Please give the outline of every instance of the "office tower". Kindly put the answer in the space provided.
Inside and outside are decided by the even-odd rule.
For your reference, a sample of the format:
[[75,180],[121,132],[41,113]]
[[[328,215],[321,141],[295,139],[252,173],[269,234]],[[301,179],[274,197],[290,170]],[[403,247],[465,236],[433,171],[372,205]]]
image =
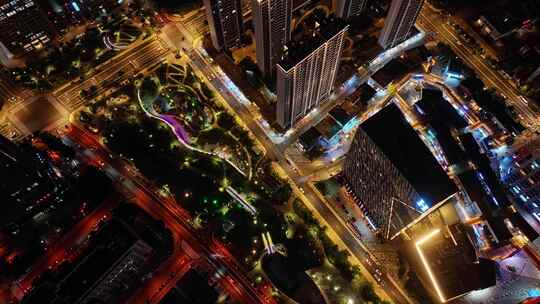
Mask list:
[[292,0],[252,0],[252,5],[253,19],[255,31],[257,64],[264,75],[268,77],[273,75],[275,70],[275,64],[280,61],[283,55],[285,45],[290,40],[291,26]]
[[241,40],[241,36],[243,33],[243,26],[241,4],[241,0],[203,0],[213,45],[218,50],[229,49],[240,45]]
[[366,5],[367,5],[368,0],[337,0],[336,15],[341,18],[346,19],[347,19],[353,16],[358,15],[364,10]]
[[332,91],[338,68],[344,40],[348,27],[342,20],[332,17],[328,18],[324,17],[315,22],[315,28],[307,31],[300,40],[291,42],[288,47],[284,59],[277,66],[277,120],[281,127],[289,128],[306,115],[311,110],[328,100]]
[[419,13],[422,7],[424,0],[393,0],[390,7],[387,17],[385,19],[384,26],[379,37],[379,44],[385,49],[393,47],[407,39]]
[[15,0],[11,1],[5,1],[0,7],[0,52],[4,57],[9,59],[16,55],[20,55],[41,48],[51,40],[54,30],[47,18],[38,5],[34,0]]
[[416,219],[425,211],[456,193],[458,188],[453,183],[416,132],[409,124],[396,105],[390,104],[361,124],[358,129],[345,162],[342,177],[348,191],[363,211],[372,229],[380,231],[384,238],[392,238]]

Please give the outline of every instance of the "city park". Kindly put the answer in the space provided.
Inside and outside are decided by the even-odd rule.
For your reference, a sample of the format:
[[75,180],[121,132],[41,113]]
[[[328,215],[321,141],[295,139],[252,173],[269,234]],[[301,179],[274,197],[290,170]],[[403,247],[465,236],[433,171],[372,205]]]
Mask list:
[[[261,262],[266,256],[279,254],[286,258],[288,267],[286,273],[278,273],[281,278],[296,277],[291,284],[273,276],[272,281],[282,293],[276,292],[275,297],[294,297],[297,290],[305,285],[306,280],[296,275],[307,273],[332,303],[360,303],[365,302],[382,303],[358,268],[350,264],[347,252],[338,248],[325,232],[325,228],[293,193],[286,179],[280,176],[271,161],[264,156],[264,149],[257,144],[237,119],[226,110],[213,90],[199,78],[184,58],[178,55],[151,68],[147,76],[138,75],[108,98],[93,101],[79,115],[80,121],[98,132],[105,146],[120,156],[160,188],[161,195],[173,197],[192,214],[192,225],[207,235],[224,243],[252,275],[257,284],[272,271],[263,268]],[[261,236],[268,233],[279,252],[270,252]]]

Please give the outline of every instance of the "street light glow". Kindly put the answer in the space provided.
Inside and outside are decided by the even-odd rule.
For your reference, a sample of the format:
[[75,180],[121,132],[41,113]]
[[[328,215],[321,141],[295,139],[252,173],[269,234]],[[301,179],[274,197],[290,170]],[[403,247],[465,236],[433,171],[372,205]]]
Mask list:
[[424,266],[433,285],[442,303],[446,302],[445,301],[445,298],[438,284],[434,274],[433,273],[421,249],[422,245],[440,232],[440,229],[435,229],[423,237],[415,243],[416,249]]

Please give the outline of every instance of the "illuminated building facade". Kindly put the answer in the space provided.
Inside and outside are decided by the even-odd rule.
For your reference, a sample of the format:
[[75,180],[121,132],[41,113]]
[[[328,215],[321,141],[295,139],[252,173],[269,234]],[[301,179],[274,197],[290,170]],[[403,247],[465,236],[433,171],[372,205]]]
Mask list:
[[1,2],[0,9],[0,53],[9,58],[42,48],[51,41],[51,38],[55,31],[46,16],[37,3],[33,0],[15,0],[9,1]]
[[292,0],[252,0],[252,9],[255,31],[257,64],[262,73],[268,77],[273,76],[275,69],[275,65],[283,56],[285,44],[290,40],[291,28]]
[[348,27],[341,19],[330,17],[315,23],[317,27],[305,35],[301,40],[290,43],[284,58],[277,66],[277,120],[281,127],[287,129],[304,117],[312,110],[328,100],[333,90],[344,40]]
[[535,146],[526,146],[521,148],[510,157],[501,162],[501,168],[503,180],[507,187],[520,205],[524,206],[539,222],[540,220],[540,153]]
[[385,19],[384,26],[379,37],[379,44],[386,49],[394,47],[408,38],[409,38],[411,31],[423,5],[424,0],[393,0],[390,7],[387,17]]
[[213,45],[217,50],[228,49],[239,46],[241,42],[241,36],[243,33],[243,27],[241,3],[241,0],[202,0],[206,11],[207,20],[209,25],[211,37]]
[[394,104],[390,104],[360,125],[346,158],[343,170],[342,177],[348,191],[358,204],[374,230],[378,230],[384,238],[392,238],[429,208],[456,193],[456,187],[419,137],[415,130],[410,126],[398,108]]
[[337,0],[337,2],[336,15],[341,18],[346,19],[350,18],[352,16],[359,15],[365,8],[367,4],[368,0]]
[[1,226],[5,225],[11,222],[16,222],[22,218],[32,217],[49,204],[57,203],[61,198],[58,194],[63,189],[61,178],[55,174],[51,167],[50,163],[45,156],[45,154],[28,145],[19,145],[15,144],[3,136],[0,136],[0,174],[3,178],[0,184],[0,191],[3,195],[3,202],[8,208],[0,214]]

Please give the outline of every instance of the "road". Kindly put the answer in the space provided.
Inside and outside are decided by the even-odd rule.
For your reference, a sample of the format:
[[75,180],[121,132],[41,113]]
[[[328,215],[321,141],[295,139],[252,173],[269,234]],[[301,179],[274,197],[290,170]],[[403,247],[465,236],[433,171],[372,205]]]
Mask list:
[[167,295],[167,294],[188,271],[192,269],[193,264],[189,257],[181,252],[176,252],[161,265],[159,270],[153,273],[152,278],[148,279],[147,283],[134,294],[129,299],[127,303],[130,304],[156,304]]
[[36,261],[29,271],[20,279],[15,282],[12,287],[12,292],[19,300],[32,288],[32,282],[46,271],[55,269],[59,264],[67,259],[71,259],[76,256],[76,252],[71,252],[70,248],[75,248],[83,242],[86,238],[97,226],[99,222],[110,217],[112,209],[120,202],[120,197],[117,193],[107,198],[107,200],[74,226],[68,233],[48,249],[42,257]]
[[23,88],[14,84],[3,76],[0,76],[0,102],[0,108],[2,108],[1,105],[2,102],[5,102],[4,106],[9,106],[10,104],[14,104],[24,100],[34,95],[31,90]]
[[432,32],[437,34],[435,37],[446,44],[468,65],[474,70],[487,86],[495,88],[498,92],[505,96],[508,103],[516,108],[516,110],[522,117],[521,121],[527,127],[533,130],[537,130],[540,125],[538,118],[538,114],[531,109],[526,99],[518,93],[515,87],[497,71],[493,70],[479,55],[474,54],[473,49],[465,44],[451,26],[432,8],[428,5],[424,5],[418,17],[416,25],[421,29],[427,32]]
[[[110,155],[92,135],[73,125],[67,133],[71,139],[86,148],[87,156],[94,159],[90,162],[98,166],[104,165],[106,171],[113,172],[112,176],[118,178],[116,185],[120,185],[123,193],[129,196],[133,195],[139,206],[156,218],[160,218],[171,227],[174,235],[182,236],[182,240],[187,240],[195,252],[201,253],[206,260],[203,264],[215,271],[219,269],[224,269],[226,275],[216,283],[225,289],[231,296],[241,303],[274,303],[272,298],[268,295],[269,289],[259,290],[252,286],[252,279],[247,276],[241,266],[225,247],[218,243],[213,241],[206,245],[204,240],[188,225],[190,215],[173,199],[166,199],[156,195],[158,189],[148,182],[133,169],[125,166],[126,164],[110,157]],[[77,109],[87,101],[80,96],[80,92],[96,84],[97,88],[96,95],[106,94],[108,89],[101,86],[106,82],[120,81],[141,71],[161,61],[169,51],[164,47],[158,37],[154,36],[145,40],[137,42],[128,49],[99,67],[94,75],[81,82],[73,81],[57,89],[53,94],[70,110]],[[60,263],[67,256],[64,248],[71,248],[70,244],[74,244],[93,229],[99,217],[92,217],[87,220],[80,222],[76,228],[69,232],[68,239],[60,244],[49,254],[45,256],[46,262],[41,263],[20,281],[14,291],[22,298],[24,291],[30,290],[32,281],[40,275],[43,271]],[[157,273],[138,295],[143,299],[148,299],[152,302],[158,302],[175,283],[186,265],[178,262],[182,257],[181,252],[175,251],[172,257],[160,268],[161,272]],[[213,257],[215,252],[221,252],[218,258]],[[171,279],[170,272],[179,274]],[[117,72],[123,71],[122,76]]]
[[53,94],[67,109],[71,111],[79,107],[85,103],[86,99],[80,96],[81,91],[86,90],[93,86],[97,86],[96,96],[103,94],[109,90],[107,84],[111,84],[114,82],[119,82],[127,78],[132,76],[145,67],[149,67],[161,61],[168,52],[163,46],[159,40],[154,37],[151,37],[144,40],[137,42],[131,47],[105,63],[96,68],[96,72],[90,77],[80,82],[72,81],[54,91]]
[[[111,157],[110,153],[105,149],[93,135],[73,125],[67,134],[70,139],[91,151],[96,163],[100,164],[107,173],[118,181],[117,185],[123,185],[123,190],[135,198],[135,203],[153,217],[162,220],[170,230],[188,244],[193,251],[201,255],[204,259],[204,264],[212,266],[213,270],[224,269],[228,279],[223,279],[222,285],[231,296],[236,298],[241,303],[274,303],[267,293],[256,289],[252,286],[252,280],[244,272],[243,268],[223,245],[214,240],[209,241],[201,237],[199,233],[189,225],[190,216],[188,212],[181,208],[180,204],[171,197],[164,197],[157,195],[158,191],[157,187],[150,183],[133,168],[122,161]],[[163,292],[157,287],[158,289],[148,288],[143,298],[154,301],[154,295]],[[157,276],[158,283],[152,286],[160,286],[165,282],[161,281],[167,276]],[[162,286],[173,287],[169,282]]]
[[[304,177],[297,174],[285,158],[284,145],[275,144],[271,137],[267,136],[265,128],[252,112],[237,96],[237,92],[230,91],[230,85],[227,80],[222,77],[213,77],[221,74],[209,59],[202,55],[200,50],[196,48],[188,53],[195,71],[204,76],[220,95],[224,101],[225,106],[231,108],[236,115],[241,118],[244,124],[251,132],[267,151],[267,156],[272,160],[276,161],[289,178],[296,194],[322,218],[327,227],[331,228],[339,238],[338,241],[347,248],[352,255],[362,265],[367,278],[373,277],[367,273],[375,274],[378,267],[368,249],[348,226],[325,202],[324,198],[320,197],[313,187],[304,183]],[[379,289],[379,294],[386,294],[396,303],[410,303],[398,285],[387,275],[382,275],[380,284],[385,290]],[[182,35],[173,35],[172,39],[180,36],[189,37],[189,32]],[[175,45],[185,44],[185,41],[175,43]],[[176,27],[180,32],[183,27]]]

